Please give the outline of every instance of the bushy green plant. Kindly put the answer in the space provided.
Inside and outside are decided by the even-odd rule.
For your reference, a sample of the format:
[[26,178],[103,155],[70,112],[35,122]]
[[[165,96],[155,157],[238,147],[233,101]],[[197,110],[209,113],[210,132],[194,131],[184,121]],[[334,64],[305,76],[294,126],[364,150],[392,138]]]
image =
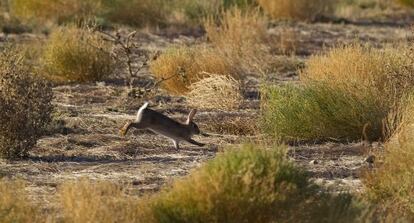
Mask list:
[[73,27],[63,27],[55,29],[46,44],[41,60],[42,70],[48,79],[58,82],[78,82],[97,81],[109,76],[112,72],[114,68],[114,61],[110,54],[110,45],[99,36],[92,33],[86,30]]
[[0,157],[7,158],[16,158],[26,156],[29,150],[35,145],[37,140],[42,134],[45,128],[51,120],[52,104],[51,106],[52,92],[51,88],[48,84],[34,76],[31,70],[23,60],[23,56],[13,49],[4,49],[0,56]]
[[[209,162],[183,179],[175,182],[172,188],[164,190],[149,202],[155,222],[291,222],[327,222],[335,220],[339,222],[352,219],[357,213],[356,209],[351,208],[352,199],[334,198],[319,192],[318,187],[312,184],[305,172],[286,159],[283,147],[275,147],[270,149],[258,148],[252,145],[246,145],[240,148],[230,149],[223,154],[219,154],[215,159]],[[337,214],[332,211],[332,206],[336,206]]]
[[283,140],[288,141],[328,140],[333,138],[339,140],[357,140],[366,137],[371,140],[380,139],[383,135],[382,128],[383,130],[382,122],[387,116],[388,108],[383,107],[376,102],[377,95],[372,92],[364,92],[364,96],[355,96],[346,91],[334,88],[324,84],[313,84],[304,86],[294,86],[290,85],[284,86],[264,87],[262,109],[263,113],[262,122],[262,128],[265,133]]

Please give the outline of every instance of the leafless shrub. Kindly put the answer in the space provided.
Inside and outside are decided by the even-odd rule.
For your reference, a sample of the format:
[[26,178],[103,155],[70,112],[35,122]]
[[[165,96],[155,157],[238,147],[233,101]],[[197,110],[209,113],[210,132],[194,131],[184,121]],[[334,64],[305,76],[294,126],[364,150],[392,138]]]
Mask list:
[[33,75],[29,68],[23,61],[23,56],[19,55],[14,49],[8,49],[3,51],[0,57],[0,156],[7,158],[15,158],[25,156],[34,145],[51,119],[52,105],[51,106],[52,95],[52,91],[50,86]]

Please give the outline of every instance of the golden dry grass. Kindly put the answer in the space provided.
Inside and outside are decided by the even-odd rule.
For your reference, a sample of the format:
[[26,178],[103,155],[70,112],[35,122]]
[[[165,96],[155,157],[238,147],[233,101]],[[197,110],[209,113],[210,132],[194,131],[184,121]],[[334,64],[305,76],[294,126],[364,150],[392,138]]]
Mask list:
[[230,76],[214,74],[205,73],[202,75],[206,77],[197,82],[193,83],[190,87],[190,92],[186,96],[188,102],[192,107],[197,108],[204,109],[227,110],[231,110],[239,108],[243,101],[243,96],[241,92],[241,85],[239,81]]
[[76,223],[81,222],[99,222],[103,223],[118,222],[144,222],[141,215],[142,213],[142,208],[139,204],[139,199],[134,196],[128,195],[122,187],[114,183],[105,181],[100,181],[94,182],[87,179],[82,179],[78,181],[69,181],[62,184],[58,189],[58,197],[62,207],[64,221]]
[[333,9],[334,0],[256,0],[261,7],[271,18],[276,19],[293,19],[300,20],[311,21],[315,20],[318,16],[328,13],[332,13]]
[[213,49],[202,46],[198,46],[194,47],[176,47],[170,48],[155,61],[151,63],[150,71],[160,80],[163,79],[169,79],[163,83],[163,87],[170,92],[174,94],[183,94],[188,92],[190,85],[200,80],[206,76],[205,73],[211,73],[227,75],[231,75],[233,72],[232,68],[229,63],[217,54]]
[[22,181],[11,181],[0,179],[0,222],[7,222],[24,223],[31,222],[35,223],[39,222],[48,222],[47,216],[43,215],[40,210],[35,204],[31,203],[26,190],[26,184]]
[[210,17],[205,20],[204,25],[207,33],[207,37],[218,53],[229,62],[236,71],[238,75],[242,77],[248,74],[261,74],[266,70],[268,49],[265,44],[267,40],[267,20],[263,17],[258,9],[252,9],[244,10],[234,7],[221,13],[218,20],[213,17]]
[[77,28],[72,26],[62,27],[55,29],[45,45],[43,54],[41,59],[42,71],[48,79],[59,83],[72,82],[84,82],[100,80],[112,74],[114,67],[114,61],[109,52],[111,47],[110,44],[101,39],[101,37],[86,30]]

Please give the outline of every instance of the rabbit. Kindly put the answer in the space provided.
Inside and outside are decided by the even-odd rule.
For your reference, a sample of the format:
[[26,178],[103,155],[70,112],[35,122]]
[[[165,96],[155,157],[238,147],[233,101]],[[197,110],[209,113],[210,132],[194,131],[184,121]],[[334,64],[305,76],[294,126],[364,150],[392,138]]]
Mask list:
[[158,112],[148,108],[148,101],[142,106],[140,107],[137,113],[136,121],[126,123],[120,131],[121,135],[125,136],[131,128],[144,129],[148,129],[154,132],[162,135],[172,140],[176,149],[179,150],[179,141],[186,141],[192,144],[202,147],[205,145],[194,140],[190,138],[196,134],[200,134],[200,130],[198,126],[192,121],[195,114],[196,114],[196,110],[194,109],[190,112],[187,119],[185,123],[181,123],[174,120]]

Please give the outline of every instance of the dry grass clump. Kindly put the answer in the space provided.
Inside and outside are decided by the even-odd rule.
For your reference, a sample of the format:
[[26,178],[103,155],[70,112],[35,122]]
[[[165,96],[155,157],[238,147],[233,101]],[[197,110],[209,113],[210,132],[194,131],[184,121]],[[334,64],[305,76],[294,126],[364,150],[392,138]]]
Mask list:
[[[152,199],[150,203],[153,216],[156,222],[288,222],[303,222],[311,219],[317,222],[328,222],[332,221],[341,222],[352,221],[355,213],[350,204],[351,200],[332,198],[320,192],[317,186],[312,184],[304,171],[295,167],[293,163],[286,159],[283,147],[263,148],[256,148],[252,145],[245,145],[239,148],[227,150],[224,154],[220,154],[202,167],[183,179],[176,181],[171,188],[166,189]],[[331,210],[336,207],[336,213]]]
[[159,79],[168,79],[163,82],[163,87],[170,92],[176,94],[188,93],[190,85],[200,80],[206,76],[205,73],[211,73],[227,75],[231,75],[233,72],[232,68],[227,61],[217,55],[217,54],[213,49],[202,46],[198,46],[194,47],[176,47],[170,48],[155,61],[151,63],[150,71]]
[[230,76],[211,74],[206,73],[206,77],[197,82],[193,83],[190,87],[190,92],[186,96],[188,102],[192,107],[204,109],[209,109],[230,110],[239,108],[243,101],[243,96],[241,90],[240,82]]
[[26,156],[29,150],[35,145],[37,140],[42,134],[51,119],[52,105],[51,106],[52,94],[52,89],[47,83],[35,77],[30,68],[23,60],[23,56],[13,49],[4,49],[0,56],[0,157],[7,158],[16,158]]
[[57,82],[83,82],[100,80],[110,75],[114,68],[114,62],[109,52],[110,50],[110,45],[103,40],[97,35],[83,29],[72,27],[62,27],[56,29],[51,35],[45,46],[44,52],[41,59],[43,72],[45,72],[46,77]]
[[125,189],[122,189],[120,186],[110,182],[95,182],[85,179],[81,179],[80,181],[66,182],[58,188],[58,197],[62,207],[64,222],[117,222],[144,222],[140,215],[145,211],[140,208],[144,208],[138,204],[139,200],[135,197],[131,195],[127,195]]
[[331,50],[325,55],[312,57],[307,63],[305,70],[301,74],[303,85],[299,87],[271,87],[264,90],[263,110],[264,114],[263,121],[263,129],[271,135],[290,140],[328,140],[334,138],[340,140],[356,140],[360,139],[373,140],[385,140],[392,134],[398,124],[392,120],[401,97],[412,89],[414,85],[413,67],[410,61],[413,56],[406,48],[380,50],[358,45],[351,45]]
[[266,71],[268,50],[264,43],[265,43],[267,38],[266,34],[267,26],[267,21],[261,14],[259,10],[255,9],[244,10],[234,7],[226,11],[223,11],[219,16],[218,20],[213,17],[207,18],[204,23],[208,39],[213,45],[217,53],[227,60],[236,71],[238,75],[242,77],[248,74],[252,74],[262,73],[265,69]]
[[319,16],[332,13],[334,9],[335,0],[256,0],[261,7],[271,18],[276,19],[292,19],[309,21],[313,21]]
[[371,172],[367,173],[363,181],[364,182],[369,200],[377,205],[379,215],[386,213],[388,215],[398,217],[399,222],[410,222],[414,221],[414,168],[412,164],[414,159],[414,120],[413,116],[414,106],[414,98],[410,94],[410,98],[406,101],[401,115],[402,123],[400,129],[390,141],[385,144],[385,150],[383,154],[376,154],[380,157],[377,163],[378,167]]
[[37,206],[29,202],[29,199],[25,190],[25,184],[21,181],[14,181],[0,180],[0,222],[12,222],[21,223],[34,222],[32,223],[41,222],[46,222],[45,216],[43,216]]
[[258,134],[258,127],[257,118],[245,115],[247,116],[237,117],[211,117],[203,127],[206,130],[218,134],[226,134],[242,136],[253,136]]
[[89,17],[99,12],[102,8],[102,1],[98,0],[30,0],[14,0],[10,2],[10,10],[12,15],[24,21],[32,22],[32,20],[41,21],[39,22],[51,21],[55,22],[59,24],[64,22],[71,21],[81,20]]

